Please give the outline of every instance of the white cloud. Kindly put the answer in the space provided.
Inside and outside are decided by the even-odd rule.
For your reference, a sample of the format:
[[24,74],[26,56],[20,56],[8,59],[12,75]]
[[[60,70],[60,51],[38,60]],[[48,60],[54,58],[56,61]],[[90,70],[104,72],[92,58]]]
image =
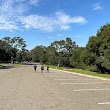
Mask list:
[[6,16],[7,16],[7,14],[11,16],[21,15],[25,14],[25,12],[29,11],[30,7],[33,5],[37,5],[39,0],[1,0],[0,3],[0,11],[1,13],[0,14],[2,14]]
[[1,11],[0,15],[5,16],[11,17],[14,16],[23,14],[25,11],[25,6],[24,8],[23,4],[19,4],[15,5],[15,1],[14,3],[13,0],[6,0],[8,1],[2,0],[4,1],[0,6],[0,13]]
[[70,24],[76,23],[81,24],[83,24],[87,22],[85,18],[83,17],[71,17],[68,15],[67,15],[63,12],[59,13],[61,12],[57,12],[53,17],[40,16],[36,15],[24,16],[20,17],[20,19],[19,19],[22,24],[23,24],[24,28],[29,29],[34,29],[48,31],[52,31],[56,29],[65,30],[67,30],[71,28]]
[[31,15],[29,16],[23,16],[19,18],[20,22],[23,24],[24,28],[29,29],[34,29],[48,31],[52,31],[53,29],[53,24],[51,23],[53,23],[51,18],[45,17],[44,15],[44,17],[36,15]]
[[0,16],[0,31],[1,29],[4,30],[10,30],[10,31],[14,30],[18,30],[19,28],[13,20],[5,18],[5,17]]
[[19,30],[32,29],[46,31],[51,32],[49,31],[60,30],[67,30],[71,28],[71,25],[75,23],[80,24],[85,24],[87,22],[85,18],[81,16],[71,17],[73,16],[68,15],[65,13],[61,11],[56,12],[54,15],[55,16],[41,16],[36,14],[34,15],[26,15],[25,13],[30,10],[29,6],[36,5],[38,4],[39,0],[28,0],[30,2],[26,2],[27,0],[1,0],[0,3],[0,30]]
[[38,5],[39,0],[30,0],[30,4],[33,5]]
[[93,10],[98,11],[98,10],[102,10],[103,8],[100,3],[96,3],[92,6],[93,8]]
[[65,24],[76,23],[81,24],[85,24],[87,22],[85,18],[81,16],[71,17],[68,15],[67,15],[63,12],[57,12],[56,14],[58,19],[60,23]]

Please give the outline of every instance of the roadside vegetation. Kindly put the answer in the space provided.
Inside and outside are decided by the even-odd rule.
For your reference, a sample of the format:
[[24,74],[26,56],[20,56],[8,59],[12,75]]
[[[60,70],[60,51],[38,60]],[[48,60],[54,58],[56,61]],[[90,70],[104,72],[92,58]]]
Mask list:
[[23,66],[22,65],[22,64],[15,64],[13,65],[15,69],[16,68]]
[[75,43],[77,42],[72,41],[72,39],[68,37],[64,40],[59,41],[55,41],[48,46],[49,47],[41,46],[37,46],[32,50],[31,51],[31,56],[33,61],[37,62],[41,62],[45,64],[49,64],[54,65],[60,67],[76,68],[80,70],[82,69],[83,70],[99,73],[110,74],[110,24],[107,24],[103,26],[97,31],[96,35],[92,36],[90,36],[89,41],[88,41],[86,46],[84,47],[80,47]]
[[90,36],[88,41],[85,47],[79,47],[74,40],[73,42],[72,39],[69,37],[68,37],[64,40],[56,41],[52,42],[48,47],[42,46],[44,45],[37,46],[33,49],[29,51],[29,50],[26,49],[26,45],[27,46],[23,38],[19,37],[13,37],[15,38],[8,37],[4,37],[4,38],[0,40],[0,62],[3,63],[10,63],[34,62],[40,62],[41,64],[52,65],[57,66],[59,69],[68,68],[69,71],[72,71],[85,74],[96,75],[100,76],[109,77],[110,71],[110,24],[106,24],[100,28],[95,35]]
[[0,66],[4,66],[5,64],[4,63],[0,63]]
[[17,68],[22,66],[22,64],[14,64],[4,63],[0,63],[0,68],[3,69],[13,68]]
[[102,74],[98,72],[94,72],[80,69],[75,68],[71,68],[59,67],[51,65],[49,65],[50,68],[60,70],[71,72],[80,73],[82,74],[96,76],[106,78],[110,78],[110,75],[108,74]]

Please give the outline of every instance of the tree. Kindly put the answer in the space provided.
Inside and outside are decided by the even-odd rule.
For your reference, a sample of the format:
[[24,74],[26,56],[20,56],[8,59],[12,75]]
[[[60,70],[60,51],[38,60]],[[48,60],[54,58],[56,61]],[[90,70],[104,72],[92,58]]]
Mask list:
[[11,46],[4,41],[0,40],[0,62],[9,62],[11,60],[10,56],[12,48]]
[[16,37],[12,38],[8,37],[4,37],[2,40],[6,42],[6,43],[10,45],[17,50],[24,50],[25,49],[27,45],[25,43],[24,39],[20,37]]
[[81,54],[84,50],[84,47],[76,47],[73,52],[72,54],[71,63],[71,64],[73,67],[82,69],[83,68],[83,64],[81,58]]
[[46,56],[45,54],[47,60],[46,63],[48,64],[57,65],[58,63],[57,57],[56,50],[54,47],[48,46],[45,51]]
[[27,50],[19,50],[16,54],[16,61],[22,62],[27,61],[31,61],[32,60],[30,54],[31,53]]
[[42,46],[37,46],[33,49],[31,51],[31,56],[33,61],[38,62],[42,62],[43,64],[43,58],[45,58],[41,55],[43,55],[45,50],[45,46],[44,46],[40,45]]
[[67,37],[65,43],[66,57],[66,59],[65,63],[66,61],[66,66],[71,66],[71,61],[73,52],[76,47],[77,47],[76,42],[74,42],[70,39],[72,38]]
[[105,25],[99,29],[96,35],[97,36],[91,36],[85,48],[85,51],[82,53],[81,58],[83,62],[86,66],[90,68],[92,65],[92,69],[89,70],[95,71],[94,70],[99,72],[102,73],[106,73],[106,72],[110,73],[110,53],[109,55],[110,51],[110,24],[107,24]]
[[54,47],[56,50],[58,62],[58,65],[62,66],[66,66],[69,67],[70,65],[70,60],[72,56],[72,53],[75,47],[76,47],[76,43],[74,42],[72,42],[71,38],[67,37],[66,40],[56,41],[52,43],[51,42],[51,47]]
[[107,24],[102,27],[100,29],[97,33],[97,39],[100,44],[99,49],[99,57],[96,61],[96,64],[99,71],[103,73],[106,72],[110,73],[110,53],[109,55],[110,49],[110,24]]
[[21,50],[24,51],[25,51],[26,45],[24,39],[20,37],[16,37],[12,38],[8,37],[6,37],[2,38],[2,41],[5,42],[6,45],[4,45],[4,49],[5,49],[10,58],[9,59],[7,55],[8,60],[6,61],[9,61],[11,59],[12,64],[14,59],[15,60],[16,59],[16,55],[17,51]]

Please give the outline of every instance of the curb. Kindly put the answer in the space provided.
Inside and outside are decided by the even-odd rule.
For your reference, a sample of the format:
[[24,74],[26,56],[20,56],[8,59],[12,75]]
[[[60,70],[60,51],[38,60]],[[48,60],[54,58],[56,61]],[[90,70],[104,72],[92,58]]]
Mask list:
[[110,81],[110,79],[108,78],[99,77],[97,76],[87,75],[79,73],[66,71],[62,70],[54,69],[50,68],[50,69],[60,71],[73,74],[77,75],[82,76],[93,78],[94,78],[106,81]]

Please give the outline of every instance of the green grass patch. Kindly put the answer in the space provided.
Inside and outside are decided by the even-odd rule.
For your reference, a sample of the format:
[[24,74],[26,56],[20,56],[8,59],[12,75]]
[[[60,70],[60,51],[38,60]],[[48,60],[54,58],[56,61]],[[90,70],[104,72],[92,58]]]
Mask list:
[[59,67],[51,65],[49,65],[49,67],[55,69],[64,70],[64,68],[63,67]]
[[15,64],[13,65],[15,69],[16,68],[23,66],[22,65],[22,64]]
[[2,68],[4,66],[9,65],[6,63],[0,63],[0,67]]
[[4,63],[0,63],[1,68],[3,66],[13,66],[15,68],[21,67],[23,65],[21,64],[12,64]]
[[79,69],[74,68],[68,71],[79,73],[89,75],[101,77],[108,78],[110,78],[110,74],[103,74],[101,73],[88,71]]
[[5,63],[0,63],[0,66],[5,66],[7,64]]
[[96,76],[106,78],[110,78],[110,74],[103,74],[101,73],[88,71],[80,69],[73,68],[69,69],[62,67],[57,67],[59,68],[56,67],[58,66],[54,66],[50,65],[49,67],[55,69],[57,68],[58,69],[61,70],[63,70],[77,73],[81,73],[82,74]]

